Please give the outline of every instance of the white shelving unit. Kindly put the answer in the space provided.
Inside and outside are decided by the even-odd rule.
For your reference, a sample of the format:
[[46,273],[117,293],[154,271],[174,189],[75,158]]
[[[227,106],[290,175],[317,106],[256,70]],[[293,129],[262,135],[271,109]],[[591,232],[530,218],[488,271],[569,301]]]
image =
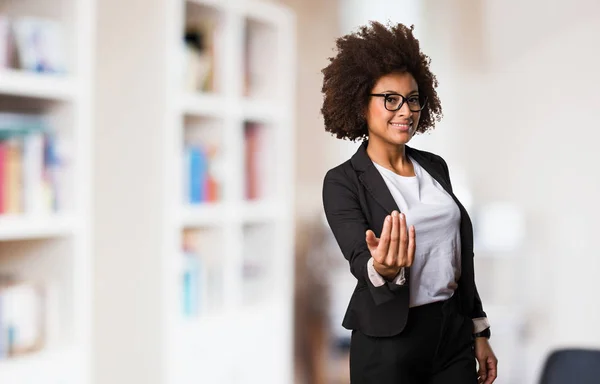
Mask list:
[[53,215],[41,216],[13,215],[9,216],[5,215],[0,215],[0,241],[35,239],[48,238],[73,235],[76,231],[76,220],[74,215],[54,214]]
[[[165,325],[163,354],[166,364],[162,382],[177,384],[204,382],[210,383],[289,383],[293,381],[292,315],[293,305],[293,188],[294,173],[293,134],[295,83],[295,18],[290,10],[274,3],[247,0],[214,1],[204,0],[182,1],[170,2],[168,14],[167,73],[167,108],[164,141],[166,147],[165,235],[164,268]],[[216,305],[193,316],[184,316],[181,307],[182,295],[181,280],[182,234],[184,230],[198,230],[220,268],[213,277],[222,282],[222,291]],[[193,129],[201,141],[205,133],[203,126],[218,136],[220,155],[219,171],[221,192],[218,201],[209,203],[187,204],[184,198],[183,154],[186,138]],[[209,18],[216,27],[215,39],[216,89],[210,92],[188,92],[181,81],[183,38],[186,25]],[[263,152],[269,157],[263,164],[269,177],[259,181],[263,194],[252,200],[246,198],[245,126],[249,122],[259,124],[259,129],[269,133]],[[246,89],[245,57],[252,57],[254,69]],[[258,277],[252,275],[252,257],[258,259]]]
[[93,0],[64,0],[53,2],[41,0],[22,1],[0,0],[0,14],[8,16],[11,20],[22,17],[39,17],[59,22],[63,29],[67,56],[67,74],[53,75],[14,69],[0,68],[0,112],[42,114],[49,118],[59,141],[67,142],[68,165],[64,172],[64,205],[57,213],[0,215],[0,274],[12,274],[19,280],[38,283],[45,287],[47,308],[44,346],[40,351],[0,360],[0,382],[14,384],[85,384],[90,382],[90,342],[91,260],[89,224],[91,171],[90,156],[91,116],[91,67],[93,40]]
[[38,74],[10,69],[5,69],[0,71],[0,93],[7,95],[19,96],[31,98],[40,98],[66,102],[74,100],[77,94],[78,89],[78,85],[75,79],[71,76],[60,76],[47,74],[42,76]]

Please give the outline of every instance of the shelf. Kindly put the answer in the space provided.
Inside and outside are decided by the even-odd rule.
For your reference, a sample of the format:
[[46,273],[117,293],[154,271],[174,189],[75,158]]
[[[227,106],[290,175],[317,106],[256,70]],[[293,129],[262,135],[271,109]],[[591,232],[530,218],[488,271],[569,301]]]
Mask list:
[[195,317],[189,317],[181,318],[178,320],[176,329],[181,336],[186,338],[197,337],[199,333],[209,332],[217,327],[224,326],[224,324],[232,318],[231,313],[223,311],[213,311],[208,313],[199,315]]
[[184,227],[192,227],[216,225],[221,224],[225,219],[225,212],[223,204],[219,203],[204,203],[206,204],[193,205],[189,205],[183,208],[181,217],[182,223]]
[[186,0],[187,3],[202,6],[207,6],[215,8],[215,9],[224,10],[229,6],[228,2],[224,2],[221,0]]
[[281,218],[284,213],[282,206],[275,201],[248,201],[237,205],[233,204],[228,207],[221,203],[215,203],[201,204],[194,206],[190,205],[182,209],[181,222],[183,227],[193,227],[219,225],[224,223],[228,219],[233,221],[246,223],[250,224],[255,223],[269,222]]
[[252,99],[242,99],[240,108],[229,109],[226,105],[237,105],[241,103],[239,98],[231,98],[215,95],[198,93],[198,94],[189,93],[182,96],[180,104],[180,113],[190,116],[202,116],[223,117],[230,114],[241,114],[241,118],[248,121],[273,122],[283,117],[285,113],[280,104],[272,100]]
[[[172,73],[166,107],[170,118],[166,130],[168,161],[166,184],[178,186],[165,200],[167,211],[165,263],[165,290],[170,298],[166,330],[165,383],[191,383],[202,371],[202,382],[290,382],[292,378],[292,309],[289,298],[293,296],[293,220],[293,204],[283,172],[289,167],[295,106],[293,53],[295,49],[295,19],[290,8],[267,1],[185,0],[172,8],[171,41],[173,54],[168,56]],[[200,81],[181,81],[181,33],[204,25],[217,27],[215,35],[206,34],[215,44],[215,86],[211,87]],[[218,185],[218,193],[194,194],[197,185],[194,152],[185,152],[196,147],[209,149],[209,171]],[[225,338],[240,340],[241,347],[233,350],[220,342]],[[261,368],[259,358],[274,362],[275,368],[266,373]],[[261,353],[252,355],[250,345],[261,345]],[[190,205],[189,201],[207,201]],[[243,360],[248,354],[255,358]],[[192,71],[193,66],[183,68]]]
[[0,383],[20,383],[35,384],[39,383],[50,384],[75,384],[75,378],[79,377],[78,368],[82,366],[82,362],[78,361],[78,355],[71,349],[59,349],[52,351],[44,351],[27,356],[18,357],[2,360],[0,360]]
[[225,107],[228,103],[228,99],[218,95],[196,93],[198,94],[191,93],[187,93],[182,96],[180,105],[181,113],[191,116],[206,116],[221,117],[228,112]]
[[246,223],[258,223],[276,220],[284,215],[283,206],[276,202],[261,200],[256,201],[247,201],[242,204],[242,220]]
[[0,215],[0,241],[13,240],[20,240],[41,238],[58,237],[71,235],[75,229],[75,218],[68,215],[51,215],[39,216],[17,215]]
[[287,20],[292,17],[292,13],[289,9],[283,8],[274,3],[252,0],[248,0],[241,3],[240,5],[245,16],[256,21],[269,25],[277,26],[281,24],[281,20]]
[[272,4],[268,2],[254,0],[236,1],[210,0],[186,0],[186,3],[207,7],[211,7],[224,12],[228,12],[236,14],[241,14],[267,24],[276,25],[281,22],[282,19],[289,18],[291,13],[289,10],[286,10],[276,4]]
[[0,70],[0,94],[54,100],[67,101],[75,99],[77,86],[75,81],[71,76],[32,73],[16,70]]
[[[5,138],[11,139],[9,156],[15,166],[12,173],[5,175],[5,184],[12,186],[16,174],[19,180],[12,192],[20,196],[16,204],[22,209],[4,209],[0,215],[0,271],[16,283],[35,286],[38,295],[17,295],[15,300],[8,291],[2,299],[9,303],[16,300],[17,304],[6,313],[2,326],[12,325],[16,332],[22,331],[37,339],[39,330],[44,348],[39,351],[0,359],[0,384],[88,384],[92,383],[90,339],[93,301],[91,287],[93,261],[91,250],[92,202],[92,145],[96,143],[92,124],[95,117],[93,99],[95,82],[96,0],[81,0],[50,2],[40,0],[24,1],[0,1],[0,12],[6,16],[10,27],[8,61],[9,67],[0,66],[0,112],[7,114]],[[9,114],[25,115],[33,120],[39,119],[39,124],[11,124]],[[66,71],[41,71],[42,68],[65,68]],[[23,346],[30,344],[28,335],[23,335]],[[40,160],[45,160],[47,167],[40,167]],[[0,349],[9,345],[2,340]],[[22,345],[16,337],[15,347]]]
[[280,104],[274,100],[252,99],[245,98],[242,102],[242,115],[244,119],[248,121],[269,122],[273,122],[284,116],[285,112]]

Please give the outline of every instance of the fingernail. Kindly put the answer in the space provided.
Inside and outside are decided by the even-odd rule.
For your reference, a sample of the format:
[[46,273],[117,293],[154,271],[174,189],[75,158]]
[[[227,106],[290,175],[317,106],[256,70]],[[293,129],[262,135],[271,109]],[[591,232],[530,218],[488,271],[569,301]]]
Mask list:
[[388,216],[390,215],[386,216],[385,221],[388,222],[390,221],[390,216]]
[[393,211],[393,215],[396,216],[400,215],[399,214],[397,211]]

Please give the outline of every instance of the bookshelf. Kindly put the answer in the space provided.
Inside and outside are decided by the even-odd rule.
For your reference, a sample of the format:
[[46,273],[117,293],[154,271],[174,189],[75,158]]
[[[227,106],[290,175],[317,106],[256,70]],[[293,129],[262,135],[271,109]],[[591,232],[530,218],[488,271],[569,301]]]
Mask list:
[[3,69],[0,76],[0,94],[5,95],[19,96],[29,98],[39,98],[67,102],[74,100],[79,86],[76,81],[71,77],[51,75],[50,74],[42,76],[38,74],[11,69]]
[[[69,384],[90,383],[90,301],[91,297],[90,201],[91,70],[93,31],[93,0],[62,0],[57,2],[0,0],[0,121],[0,383]],[[34,51],[28,42],[35,30],[39,33],[42,51]],[[34,69],[30,68],[33,62],[39,65]]]
[[[295,21],[293,13],[287,8],[278,4],[252,0],[226,1],[193,0],[172,2],[169,6],[167,36],[167,108],[164,141],[166,147],[164,245],[163,261],[165,309],[164,314],[165,368],[162,382],[177,383],[213,382],[232,383],[292,382],[293,239],[293,192],[294,170],[293,155]],[[187,30],[189,47],[197,49],[196,63],[184,52],[183,37]],[[214,178],[211,183],[194,180],[198,167]],[[201,161],[185,150],[194,145],[205,149]],[[201,67],[199,79],[189,75]],[[199,182],[203,192],[194,191]]]
[[34,218],[18,215],[11,216],[3,215],[0,216],[0,241],[21,240],[47,238],[69,236],[75,233],[76,223],[76,219],[74,215],[68,215],[54,214]]

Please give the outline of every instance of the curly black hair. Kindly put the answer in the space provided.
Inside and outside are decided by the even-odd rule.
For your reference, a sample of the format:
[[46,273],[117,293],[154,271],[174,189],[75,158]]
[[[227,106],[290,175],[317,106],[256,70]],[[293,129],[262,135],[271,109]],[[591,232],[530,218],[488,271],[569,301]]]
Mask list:
[[379,22],[371,21],[369,25],[360,27],[357,32],[336,39],[337,55],[329,60],[329,65],[322,70],[324,77],[322,89],[324,96],[321,112],[324,118],[325,129],[339,138],[354,141],[368,137],[368,131],[365,114],[372,88],[380,77],[395,72],[408,72],[414,77],[418,85],[420,95],[427,97],[427,103],[421,114],[420,120],[416,133],[424,133],[434,128],[435,122],[440,120],[442,116],[441,104],[436,89],[438,82],[434,74],[429,70],[430,58],[421,52],[419,42],[413,35],[414,26],[409,27],[399,24],[385,26]]

